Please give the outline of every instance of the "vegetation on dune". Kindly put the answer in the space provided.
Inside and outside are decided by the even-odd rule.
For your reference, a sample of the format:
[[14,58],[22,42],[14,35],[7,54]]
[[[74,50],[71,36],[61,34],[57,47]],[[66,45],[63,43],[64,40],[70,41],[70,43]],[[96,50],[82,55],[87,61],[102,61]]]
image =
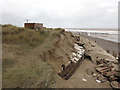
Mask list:
[[7,26],[3,26],[3,35],[2,40],[3,38],[3,43],[12,44],[23,44],[29,46],[33,46],[43,43],[48,36],[50,32],[46,31],[39,30],[39,31],[32,30],[23,28],[19,28],[14,26],[8,25],[8,28]]
[[5,71],[3,73],[3,87],[14,88],[18,87],[25,88],[31,88],[29,87],[33,88],[37,87],[40,88],[44,88],[51,87],[55,82],[55,76],[53,72],[52,71],[51,66],[46,63],[41,61],[42,60],[29,60],[29,62],[27,62],[23,65],[19,65],[9,68],[5,69]]
[[17,27],[16,26],[8,25],[2,25],[2,40],[3,44],[2,48],[3,52],[2,64],[3,68],[2,67],[3,80],[2,82],[3,88],[17,88],[15,87],[24,88],[45,88],[52,87],[55,83],[55,73],[51,65],[46,62],[43,62],[40,57],[40,54],[44,52],[44,50],[46,50],[52,48],[54,40],[59,34],[60,30],[54,30],[52,31],[48,29],[44,30],[38,30],[38,31],[30,29]]

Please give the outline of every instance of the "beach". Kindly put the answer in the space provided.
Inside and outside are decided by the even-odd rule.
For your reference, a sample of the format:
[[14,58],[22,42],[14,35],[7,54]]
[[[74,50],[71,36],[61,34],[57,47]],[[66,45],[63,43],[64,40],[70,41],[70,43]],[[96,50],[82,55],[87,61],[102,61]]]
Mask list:
[[88,36],[83,36],[90,39],[94,41],[100,46],[104,49],[107,50],[111,51],[110,52],[110,54],[112,54],[114,50],[118,55],[118,51],[119,53],[120,51],[118,46],[120,46],[120,43],[110,41],[99,38]]

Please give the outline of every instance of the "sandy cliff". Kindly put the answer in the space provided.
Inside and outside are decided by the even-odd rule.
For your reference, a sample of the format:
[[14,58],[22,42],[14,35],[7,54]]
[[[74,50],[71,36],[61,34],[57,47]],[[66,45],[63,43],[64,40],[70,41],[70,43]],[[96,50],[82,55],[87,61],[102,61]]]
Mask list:
[[[54,48],[50,50],[48,50],[41,55],[44,61],[48,62],[48,63],[53,65],[54,69],[56,72],[57,75],[59,72],[63,73],[62,76],[64,78],[59,77],[59,75],[58,74],[56,85],[55,87],[59,88],[108,88],[112,87],[113,88],[118,87],[119,78],[118,71],[118,60],[114,59],[116,58],[114,57],[108,53],[102,48],[95,43],[94,41],[90,40],[89,39],[82,36],[76,36],[71,33],[70,33],[63,31],[62,31],[59,36],[56,40],[54,44]],[[83,56],[81,56],[85,58],[79,58],[77,64],[74,64],[75,63],[71,61],[71,57],[69,56],[75,52],[77,56],[77,52],[74,46],[76,44],[81,47],[81,46],[84,48],[85,52]],[[67,66],[69,64],[70,66],[69,71],[67,67]],[[69,77],[66,81],[64,77],[66,77],[69,76]],[[62,65],[64,65],[65,70],[63,70]],[[75,56],[76,58],[78,57],[76,56]],[[72,65],[71,63],[69,62],[72,62]],[[64,81],[64,85],[63,83]],[[77,67],[79,68],[76,68]],[[75,68],[77,69],[74,69]]]

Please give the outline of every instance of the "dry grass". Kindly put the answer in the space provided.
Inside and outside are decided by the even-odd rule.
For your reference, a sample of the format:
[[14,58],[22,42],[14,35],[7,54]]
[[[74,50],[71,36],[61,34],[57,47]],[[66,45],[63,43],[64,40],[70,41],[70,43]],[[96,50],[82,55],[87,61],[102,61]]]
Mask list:
[[50,32],[46,31],[38,31],[27,29],[22,28],[18,28],[14,26],[7,26],[9,27],[5,26],[7,27],[3,27],[3,32],[2,30],[3,34],[3,38],[2,36],[3,42],[3,43],[12,44],[23,44],[25,46],[30,47],[28,46],[33,47],[34,47],[34,46],[42,44],[49,35]]
[[55,84],[55,80],[56,76],[52,66],[46,62],[43,62],[39,56],[42,53],[46,50],[52,48],[55,39],[59,34],[60,30],[55,30],[51,31],[47,30],[43,31],[44,30],[39,31],[35,31],[30,29],[20,28],[10,25],[4,25],[3,28],[3,37],[2,35],[3,40],[3,44],[2,48],[3,52],[3,57],[2,62],[3,66],[2,70],[3,74],[3,88],[17,88],[15,87],[24,88],[46,88],[51,87]]

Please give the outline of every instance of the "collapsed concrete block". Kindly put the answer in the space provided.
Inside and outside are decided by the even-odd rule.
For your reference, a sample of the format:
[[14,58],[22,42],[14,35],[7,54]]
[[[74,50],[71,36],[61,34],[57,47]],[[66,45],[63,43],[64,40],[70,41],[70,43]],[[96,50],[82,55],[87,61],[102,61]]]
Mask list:
[[76,57],[80,59],[82,58],[82,55],[78,54],[77,55]]

